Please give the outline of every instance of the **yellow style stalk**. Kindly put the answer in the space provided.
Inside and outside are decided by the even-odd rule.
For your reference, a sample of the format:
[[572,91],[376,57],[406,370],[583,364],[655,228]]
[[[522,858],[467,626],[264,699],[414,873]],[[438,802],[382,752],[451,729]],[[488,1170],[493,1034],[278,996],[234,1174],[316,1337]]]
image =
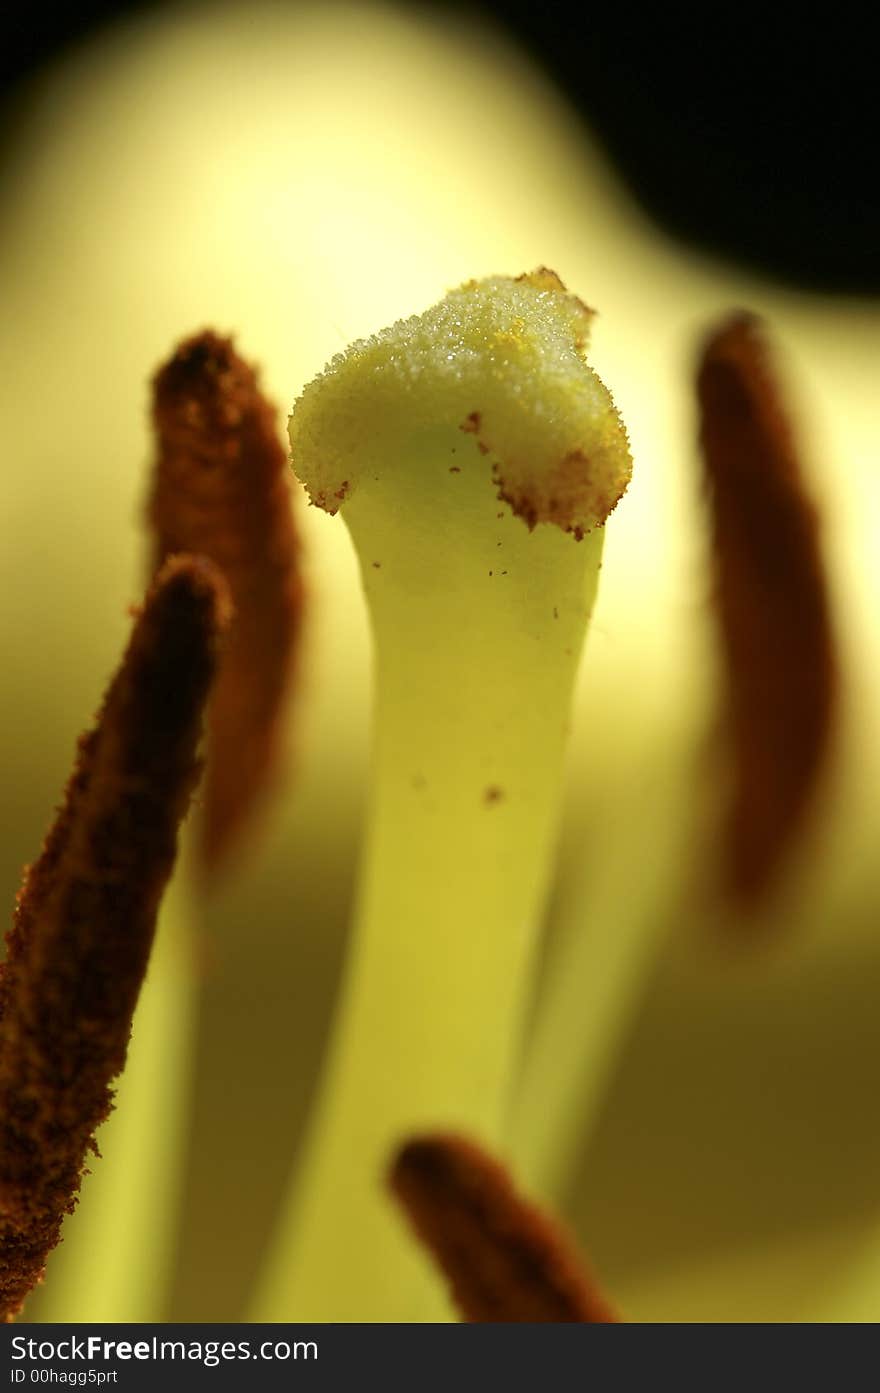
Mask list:
[[573,684],[597,584],[605,519],[627,485],[630,468],[625,432],[606,390],[583,361],[590,312],[546,271],[468,284],[426,313],[351,348],[305,390],[290,421],[294,465],[315,503],[344,516],[359,556],[376,645],[374,771],[353,946],[328,1067],[306,1157],[262,1285],[256,1316],[264,1320],[414,1320],[438,1318],[446,1308],[383,1194],[383,1173],[393,1150],[407,1132],[434,1126],[461,1128],[496,1145],[502,1133],[521,1036],[527,986],[557,827],[562,767]]

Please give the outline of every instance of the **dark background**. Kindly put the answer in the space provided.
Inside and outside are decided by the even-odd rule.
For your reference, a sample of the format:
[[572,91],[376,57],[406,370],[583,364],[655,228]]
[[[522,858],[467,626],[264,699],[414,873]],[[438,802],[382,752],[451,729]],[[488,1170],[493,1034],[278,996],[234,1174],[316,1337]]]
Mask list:
[[[849,294],[880,294],[880,198],[878,184],[876,95],[878,80],[873,44],[844,8],[787,14],[720,5],[680,16],[665,6],[636,15],[624,5],[539,6],[500,0],[482,5],[408,5],[412,8],[481,12],[501,23],[532,53],[588,120],[645,210],[679,238],[803,288]],[[45,61],[108,19],[130,10],[150,8],[149,0],[84,0],[49,18],[37,8],[11,10],[0,22],[0,71],[5,97],[0,116],[4,137],[14,132],[19,85]]]

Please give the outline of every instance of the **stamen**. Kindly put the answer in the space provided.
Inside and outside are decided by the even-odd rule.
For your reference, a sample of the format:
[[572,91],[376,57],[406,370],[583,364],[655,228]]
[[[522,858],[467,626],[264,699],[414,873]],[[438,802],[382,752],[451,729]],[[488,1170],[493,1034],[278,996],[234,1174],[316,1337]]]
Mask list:
[[88,1150],[98,1151],[92,1134],[112,1109],[111,1081],[124,1065],[134,1009],[148,961],[160,899],[174,863],[178,828],[201,769],[196,756],[202,713],[217,666],[219,639],[230,617],[227,591],[221,575],[205,560],[180,557],[165,564],[137,622],[120,669],[108,691],[95,727],[80,739],[78,760],[61,808],[38,861],[27,870],[8,938],[8,957],[0,972],[0,1319],[12,1320],[41,1274],[48,1254],[58,1242],[63,1215],[73,1212]]
[[437,1134],[413,1138],[402,1146],[391,1167],[390,1182],[415,1231],[434,1256],[451,1285],[453,1299],[467,1322],[510,1323],[616,1323],[618,1319],[597,1289],[565,1231],[517,1193],[505,1169],[472,1142],[459,1136]]
[[744,904],[757,902],[772,888],[802,827],[828,750],[836,692],[837,662],[815,510],[808,493],[759,321],[741,313],[717,328],[704,347],[696,385],[701,413],[701,440],[714,527],[715,599],[720,625],[733,756],[733,782],[725,829],[725,881],[730,897]]
[[236,616],[210,708],[202,853],[209,871],[217,869],[244,831],[270,783],[278,761],[281,717],[292,676],[303,604],[297,541],[293,525],[287,455],[277,433],[274,409],[261,394],[254,371],[235,352],[232,341],[207,330],[182,343],[154,381],[154,423],[158,441],[158,459],[149,511],[156,538],[158,563],[180,550],[207,556],[221,568],[229,584]]

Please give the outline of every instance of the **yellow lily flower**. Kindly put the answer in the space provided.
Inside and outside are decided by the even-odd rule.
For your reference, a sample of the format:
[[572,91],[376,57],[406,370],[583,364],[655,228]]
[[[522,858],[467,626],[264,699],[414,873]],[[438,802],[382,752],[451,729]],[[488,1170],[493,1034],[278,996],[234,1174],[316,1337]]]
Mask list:
[[[572,1222],[619,1309],[632,1319],[875,1319],[880,1287],[874,1184],[879,1136],[871,1108],[877,968],[873,799],[880,768],[875,724],[880,674],[873,619],[879,492],[869,452],[880,316],[872,306],[822,301],[683,254],[645,224],[563,105],[521,55],[490,30],[371,6],[228,4],[176,8],[116,28],[52,69],[33,90],[6,178],[2,284],[8,325],[0,377],[7,459],[0,492],[4,536],[0,729],[6,784],[0,864],[10,904],[68,772],[72,747],[124,643],[125,605],[143,592],[150,458],[146,382],[182,335],[212,323],[260,363],[267,394],[284,407],[343,345],[433,302],[464,280],[548,264],[601,310],[590,357],[628,425],[635,479],[608,532],[602,583],[575,702],[560,850],[530,1028],[503,1149],[524,1185]],[[370,645],[359,576],[344,530],[319,511],[298,506],[310,600],[298,690],[290,709],[291,776],[252,850],[205,900],[188,854],[167,900],[114,1116],[98,1135],[101,1151],[26,1320],[249,1319],[308,1125],[345,952],[368,776]],[[714,769],[707,746],[723,691],[709,593],[709,535],[699,481],[692,385],[696,347],[707,326],[742,303],[769,321],[789,360],[793,410],[822,524],[843,674],[833,764],[813,823],[776,894],[743,925],[712,893]],[[332,1248],[325,1261],[361,1299],[361,1319],[420,1318],[407,1296],[379,1299],[367,1253]],[[407,1273],[424,1272],[426,1319],[449,1316],[442,1286],[414,1245]]]

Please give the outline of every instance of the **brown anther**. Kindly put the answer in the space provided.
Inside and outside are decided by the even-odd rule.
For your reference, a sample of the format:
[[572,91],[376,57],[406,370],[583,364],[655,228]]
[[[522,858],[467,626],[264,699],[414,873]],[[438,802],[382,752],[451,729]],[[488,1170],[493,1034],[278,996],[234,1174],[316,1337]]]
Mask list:
[[697,388],[701,417],[700,437],[712,514],[716,601],[726,678],[726,698],[733,759],[733,782],[725,829],[725,881],[729,895],[743,905],[758,902],[774,885],[804,823],[829,746],[836,690],[837,661],[815,509],[808,494],[760,322],[740,313],[722,324],[706,341],[699,367]]
[[153,416],[159,451],[148,515],[155,533],[157,563],[180,550],[207,556],[223,570],[233,598],[235,620],[210,709],[203,834],[204,857],[207,868],[216,870],[241,838],[270,785],[278,763],[282,716],[292,677],[302,617],[303,597],[286,453],[277,432],[275,413],[260,391],[254,371],[235,352],[232,341],[207,330],[182,343],[155,378]]
[[456,1135],[437,1134],[415,1137],[403,1145],[394,1160],[390,1174],[391,1188],[402,1205],[418,1237],[431,1252],[451,1286],[453,1299],[467,1323],[614,1323],[619,1320],[598,1291],[567,1234],[557,1224],[516,1192],[505,1169],[474,1143]]
[[0,972],[0,1319],[13,1320],[28,1291],[40,1280],[47,1255],[58,1242],[63,1215],[74,1210],[86,1155],[95,1148],[94,1132],[112,1108],[111,1080],[123,1069],[135,1006],[151,948],[159,903],[175,859],[177,834],[200,770],[197,753],[203,709],[217,668],[219,640],[229,618],[228,591],[218,570],[201,559],[174,558],[163,568],[140,616],[119,671],[108,690],[95,727],[80,739],[78,759],[60,810],[38,861],[28,868],[7,939],[8,957]]

